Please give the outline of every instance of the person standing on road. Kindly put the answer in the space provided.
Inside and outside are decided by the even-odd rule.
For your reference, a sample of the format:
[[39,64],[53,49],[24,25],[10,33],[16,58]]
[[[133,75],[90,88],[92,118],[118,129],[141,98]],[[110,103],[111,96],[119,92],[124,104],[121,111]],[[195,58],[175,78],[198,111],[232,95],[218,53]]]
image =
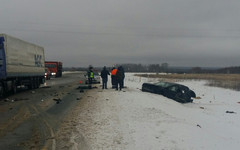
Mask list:
[[93,68],[94,67],[89,67],[88,76],[88,83],[91,84],[92,84],[92,81],[94,77]]
[[122,73],[124,73],[121,66],[119,67],[118,67],[116,75],[116,82],[117,80],[116,89],[117,91],[119,89],[120,91],[123,87],[123,82],[124,74]]
[[122,88],[124,88],[124,84],[125,74],[124,68],[121,66],[120,65],[122,72],[122,77],[123,75],[122,82]]
[[107,67],[105,65],[102,71],[101,71],[102,85],[102,89],[107,89],[107,87],[108,75],[110,75],[109,71],[105,68]]
[[116,76],[117,70],[114,66],[112,69],[111,76],[112,88],[116,88]]

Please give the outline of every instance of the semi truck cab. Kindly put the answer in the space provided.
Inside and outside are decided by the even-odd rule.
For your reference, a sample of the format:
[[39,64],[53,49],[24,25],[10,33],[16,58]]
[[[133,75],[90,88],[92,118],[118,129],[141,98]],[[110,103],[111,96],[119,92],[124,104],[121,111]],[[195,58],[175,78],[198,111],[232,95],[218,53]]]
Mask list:
[[45,67],[46,67],[50,70],[51,74],[51,76],[57,77],[61,77],[62,75],[62,62],[52,61],[45,61]]

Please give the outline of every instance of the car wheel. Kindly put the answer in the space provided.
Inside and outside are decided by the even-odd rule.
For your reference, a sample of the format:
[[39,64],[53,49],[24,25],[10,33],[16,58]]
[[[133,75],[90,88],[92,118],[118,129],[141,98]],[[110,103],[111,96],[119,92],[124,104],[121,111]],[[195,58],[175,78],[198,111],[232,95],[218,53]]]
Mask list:
[[179,102],[182,103],[192,102],[191,101],[191,97],[187,94],[183,94],[180,93],[176,94],[176,95],[174,99]]

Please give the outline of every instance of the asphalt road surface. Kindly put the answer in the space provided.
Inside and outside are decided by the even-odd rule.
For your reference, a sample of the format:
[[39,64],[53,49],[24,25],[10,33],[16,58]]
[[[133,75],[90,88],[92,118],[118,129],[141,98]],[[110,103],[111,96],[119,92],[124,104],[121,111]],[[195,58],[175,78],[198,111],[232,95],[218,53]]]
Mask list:
[[41,149],[42,150],[49,149],[53,150],[57,149],[56,134],[58,130],[64,122],[64,118],[69,112],[80,100],[84,93],[81,93],[78,88],[80,81],[84,81],[83,71],[76,73],[64,73],[61,78],[52,78],[51,80],[47,80],[45,84],[38,89],[32,90],[27,90],[27,89],[19,91],[17,94],[8,96],[0,100],[0,150],[24,150],[28,149],[35,150]]

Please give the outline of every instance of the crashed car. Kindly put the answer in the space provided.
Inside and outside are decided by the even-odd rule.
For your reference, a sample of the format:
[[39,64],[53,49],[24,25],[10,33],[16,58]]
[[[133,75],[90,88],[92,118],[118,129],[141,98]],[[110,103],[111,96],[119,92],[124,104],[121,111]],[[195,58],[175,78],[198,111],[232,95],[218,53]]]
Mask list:
[[[94,78],[92,80],[92,84],[99,84],[101,79],[100,75],[99,74],[99,73],[94,71],[93,74],[94,72]],[[88,75],[87,74],[83,75],[85,76],[85,84],[88,84],[89,80],[88,79]]]
[[192,102],[192,97],[196,97],[196,96],[195,92],[191,90],[186,86],[180,84],[168,82],[159,82],[155,83],[143,83],[142,86],[142,91],[145,92],[149,92],[163,95],[164,96],[174,100],[181,103],[185,103]]

